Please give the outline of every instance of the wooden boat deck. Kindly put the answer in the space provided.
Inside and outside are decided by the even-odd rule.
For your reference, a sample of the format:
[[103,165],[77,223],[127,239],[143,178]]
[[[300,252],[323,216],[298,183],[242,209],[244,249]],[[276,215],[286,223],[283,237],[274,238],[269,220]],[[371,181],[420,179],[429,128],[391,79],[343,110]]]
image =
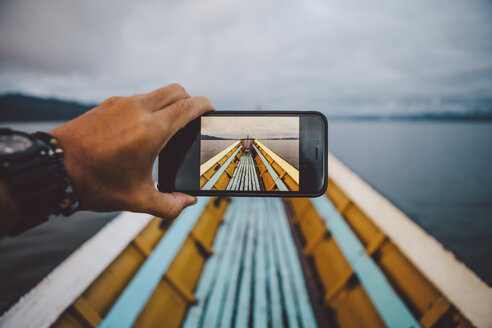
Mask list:
[[76,252],[0,319],[1,327],[200,327],[265,326],[312,327],[320,326],[363,327],[490,327],[492,323],[492,290],[434,240],[334,158],[330,157],[330,180],[326,196],[314,199],[248,199],[200,198],[197,206],[187,209],[174,223],[161,226],[159,219],[128,213],[112,222]]
[[276,327],[315,327],[316,323],[306,288],[302,270],[283,209],[283,205],[280,199],[233,199],[227,212],[225,224],[219,229],[214,247],[217,251],[207,262],[195,293],[198,303],[190,308],[184,320],[183,327],[266,327],[270,325]]
[[299,190],[299,174],[298,170],[274,152],[257,140],[249,139],[247,143],[238,141],[227,147],[202,165],[200,169],[200,188],[203,190],[224,190],[247,191],[272,191],[276,190],[283,191],[295,191]]
[[227,185],[226,190],[230,190],[235,191],[239,190],[246,191],[259,191],[261,190],[259,181],[253,158],[250,151],[245,151],[241,157],[232,177]]

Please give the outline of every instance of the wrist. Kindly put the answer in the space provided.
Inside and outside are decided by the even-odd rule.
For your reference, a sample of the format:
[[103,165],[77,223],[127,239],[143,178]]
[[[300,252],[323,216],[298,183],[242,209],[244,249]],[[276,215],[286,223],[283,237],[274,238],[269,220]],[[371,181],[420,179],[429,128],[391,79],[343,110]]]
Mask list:
[[[49,214],[58,214],[71,215],[78,207],[77,200],[69,178],[65,172],[63,162],[63,151],[53,136],[40,132],[29,135],[25,133],[8,129],[0,129],[0,179],[4,182],[7,195],[12,199],[18,214],[19,219],[13,219],[17,222],[12,229],[5,229],[12,235],[18,234],[47,220]],[[2,213],[9,216],[14,215],[7,206],[2,206]]]

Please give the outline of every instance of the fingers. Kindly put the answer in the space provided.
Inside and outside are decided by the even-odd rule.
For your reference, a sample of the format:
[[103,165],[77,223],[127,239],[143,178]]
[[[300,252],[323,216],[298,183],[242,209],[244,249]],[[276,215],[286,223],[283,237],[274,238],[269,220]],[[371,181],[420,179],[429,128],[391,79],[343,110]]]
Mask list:
[[154,113],[159,121],[160,121],[168,136],[173,135],[191,121],[207,112],[216,109],[206,97],[197,96],[181,100],[159,111]]
[[152,111],[156,111],[162,108],[170,105],[180,100],[185,99],[191,97],[182,86],[176,83],[168,85],[152,91],[148,93],[137,96],[137,97],[142,103],[144,107]]
[[183,209],[191,205],[196,204],[198,198],[186,194],[177,192],[169,193],[162,193],[156,190],[154,191],[151,197],[148,197],[148,202],[144,208],[146,208],[145,212],[147,212],[158,217],[166,219],[174,219],[181,213]]

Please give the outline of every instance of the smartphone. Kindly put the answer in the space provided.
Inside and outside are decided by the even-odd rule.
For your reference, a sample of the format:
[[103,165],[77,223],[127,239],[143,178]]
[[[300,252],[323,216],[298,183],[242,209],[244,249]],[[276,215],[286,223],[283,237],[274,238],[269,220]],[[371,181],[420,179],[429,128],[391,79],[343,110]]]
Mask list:
[[327,187],[327,146],[328,142],[327,121],[324,115],[318,112],[308,111],[214,111],[195,119],[174,135],[159,155],[158,168],[158,189],[162,192],[170,192],[177,191],[199,196],[250,196],[315,197],[324,193]]

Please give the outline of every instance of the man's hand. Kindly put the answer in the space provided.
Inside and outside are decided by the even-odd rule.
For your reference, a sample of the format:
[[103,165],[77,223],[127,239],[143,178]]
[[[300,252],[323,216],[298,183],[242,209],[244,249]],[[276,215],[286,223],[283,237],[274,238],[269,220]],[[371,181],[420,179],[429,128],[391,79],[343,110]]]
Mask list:
[[58,139],[65,153],[64,161],[67,172],[75,187],[82,209],[100,211],[127,210],[137,212],[144,212],[164,218],[175,218],[187,206],[196,203],[196,198],[182,193],[175,192],[171,194],[160,193],[154,186],[152,178],[152,167],[159,153],[174,134],[192,120],[215,108],[205,97],[191,97],[179,84],[172,84],[145,94],[129,97],[112,97],[83,115],[49,132]]

